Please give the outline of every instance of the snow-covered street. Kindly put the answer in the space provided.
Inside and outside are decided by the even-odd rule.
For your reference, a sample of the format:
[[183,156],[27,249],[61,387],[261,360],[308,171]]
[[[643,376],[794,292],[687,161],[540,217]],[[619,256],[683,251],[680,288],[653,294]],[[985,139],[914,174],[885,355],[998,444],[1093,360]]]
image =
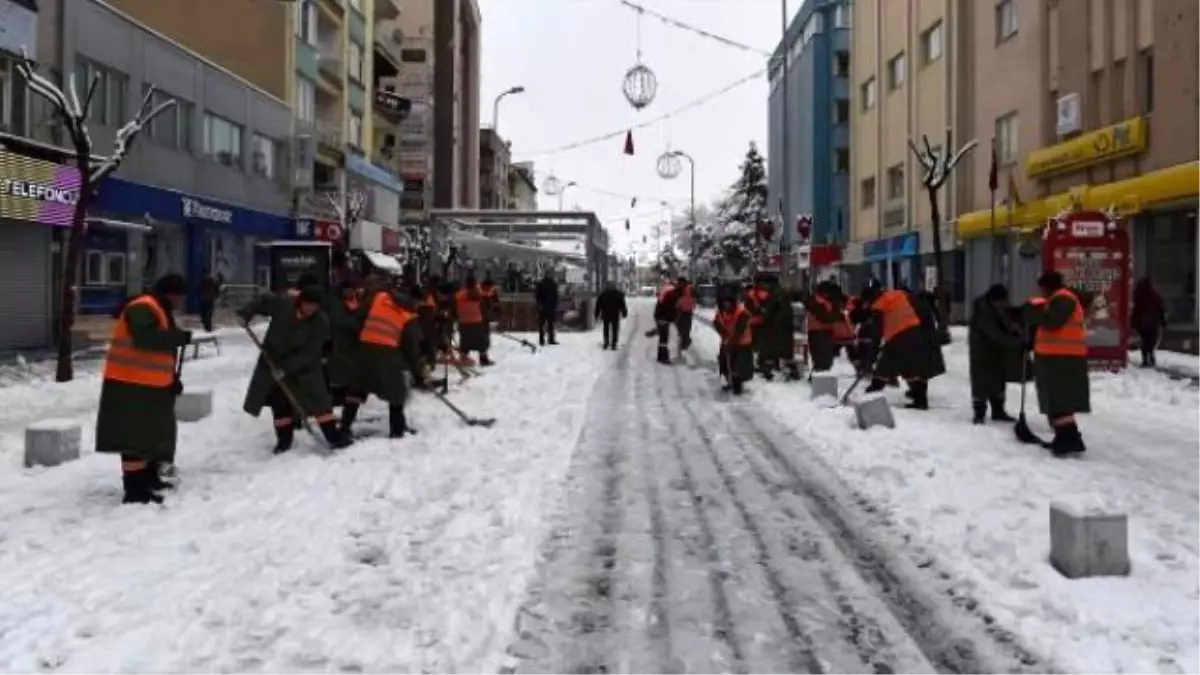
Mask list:
[[[367,439],[331,458],[318,457],[306,437],[292,454],[273,457],[270,420],[247,418],[240,405],[255,353],[247,340],[226,336],[222,354],[186,364],[185,386],[214,388],[217,410],[203,422],[180,425],[180,489],[164,507],[121,507],[117,460],[89,452],[99,384],[94,368],[64,386],[37,379],[0,388],[0,671],[124,672],[1198,672],[1199,396],[1191,383],[1137,370],[1093,379],[1094,413],[1082,419],[1090,451],[1080,460],[1058,460],[1013,440],[1011,425],[970,426],[963,335],[946,351],[950,374],[932,383],[932,412],[897,411],[897,430],[850,430],[848,409],[810,401],[807,384],[752,381],[745,399],[726,399],[715,371],[716,336],[698,321],[693,349],[669,369],[654,362],[649,301],[634,300],[618,353],[599,349],[599,332],[560,335],[561,344],[533,354],[513,341],[493,339],[497,366],[451,391],[451,398],[470,414],[499,418],[493,429],[467,428],[436,400],[418,394],[409,420],[421,433],[398,441]],[[1048,503],[1088,499],[1129,514],[1133,574],[1127,578],[1065,580],[1048,565]],[[83,460],[51,469],[22,468],[23,426],[50,417],[78,420],[85,429]],[[363,409],[362,427],[383,426],[384,406],[374,402]]]

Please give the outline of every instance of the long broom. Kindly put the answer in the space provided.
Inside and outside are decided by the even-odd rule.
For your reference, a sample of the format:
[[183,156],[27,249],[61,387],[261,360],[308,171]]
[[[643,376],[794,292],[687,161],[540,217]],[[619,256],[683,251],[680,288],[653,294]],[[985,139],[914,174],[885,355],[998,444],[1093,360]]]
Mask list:
[[1025,410],[1027,385],[1029,377],[1029,367],[1030,359],[1022,353],[1022,379],[1020,393],[1020,407],[1017,421],[1014,425],[1014,433],[1017,440],[1024,444],[1045,446],[1046,442],[1032,431],[1028,424]]

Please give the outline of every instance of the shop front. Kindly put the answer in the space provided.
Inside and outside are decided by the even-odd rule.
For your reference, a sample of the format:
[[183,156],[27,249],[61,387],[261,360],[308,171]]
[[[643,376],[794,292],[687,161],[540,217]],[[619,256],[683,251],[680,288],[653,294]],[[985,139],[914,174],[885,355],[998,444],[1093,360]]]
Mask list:
[[863,259],[869,267],[871,276],[886,286],[893,287],[904,285],[910,288],[916,288],[920,259],[919,232],[908,232],[896,236],[864,242],[863,247]]
[[[89,229],[85,250],[108,253],[125,248],[127,264],[125,285],[132,294],[169,271],[184,274],[189,283],[188,312],[198,310],[197,291],[201,280],[209,274],[232,291],[242,291],[247,294],[266,285],[269,275],[268,253],[258,244],[281,239],[291,239],[295,230],[294,218],[256,211],[167,189],[110,178],[102,186],[91,210],[92,214],[99,217]],[[121,298],[93,297],[86,310],[92,312],[112,311]]]
[[57,297],[53,275],[56,256],[69,229],[79,192],[80,175],[72,168],[0,150],[0,290],[0,318],[0,350],[38,348],[52,343],[51,326]]

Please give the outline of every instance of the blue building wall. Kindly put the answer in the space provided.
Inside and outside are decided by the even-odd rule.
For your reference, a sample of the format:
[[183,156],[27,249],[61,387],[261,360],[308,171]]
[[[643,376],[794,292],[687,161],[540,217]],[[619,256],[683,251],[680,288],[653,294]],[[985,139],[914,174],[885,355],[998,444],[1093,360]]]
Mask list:
[[[783,214],[785,242],[795,244],[795,218],[798,213],[812,213],[814,222],[813,244],[844,243],[848,237],[849,203],[849,182],[848,165],[842,173],[836,172],[835,157],[837,150],[849,151],[849,119],[838,125],[835,115],[836,100],[849,101],[848,73],[835,74],[837,52],[849,53],[850,42],[848,18],[850,14],[847,0],[808,0],[792,20],[782,47],[777,47],[772,63],[768,112],[768,184],[771,212]],[[791,54],[787,81],[789,129],[788,148],[783,148],[783,87],[781,83],[782,62],[778,55],[785,52]],[[789,179],[786,188],[782,185],[783,161],[788,161]]]

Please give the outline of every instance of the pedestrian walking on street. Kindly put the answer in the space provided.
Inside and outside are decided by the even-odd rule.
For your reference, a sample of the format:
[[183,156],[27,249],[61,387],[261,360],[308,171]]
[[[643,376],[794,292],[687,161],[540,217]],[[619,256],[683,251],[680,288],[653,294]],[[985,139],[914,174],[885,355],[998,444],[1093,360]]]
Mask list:
[[1161,336],[1167,325],[1167,320],[1164,301],[1153,285],[1149,277],[1143,277],[1137,284],[1134,291],[1132,305],[1131,326],[1139,335],[1142,368],[1157,366],[1155,353]]
[[596,299],[594,317],[602,322],[603,342],[603,349],[617,350],[619,341],[621,320],[628,317],[628,312],[625,295],[613,282],[609,282],[603,292]]
[[676,306],[677,312],[675,324],[678,334],[679,352],[685,351],[691,347],[691,334],[693,323],[694,313],[697,303],[694,286],[684,277],[680,275],[675,284],[678,295]]
[[535,291],[535,302],[537,310],[538,322],[539,344],[543,346],[547,344],[554,345],[558,344],[555,338],[555,324],[559,300],[559,288],[553,270],[547,269],[543,278],[538,284]]
[[172,313],[185,302],[188,284],[180,274],[167,274],[156,282],[151,292],[134,297],[125,306],[114,325],[103,373],[95,437],[95,452],[120,454],[124,492],[123,503],[160,503],[164,500],[158,492],[173,485],[161,474],[172,476],[177,442],[176,399],[183,392],[177,369],[182,347],[190,343],[192,333],[177,327]]
[[213,320],[216,302],[220,295],[222,285],[219,279],[214,277],[209,271],[205,270],[198,289],[199,311],[201,322],[206,332],[211,332],[215,329]]
[[1013,322],[1008,290],[1005,286],[996,283],[974,301],[969,326],[969,369],[973,409],[973,424],[983,424],[990,404],[993,421],[1011,422],[1015,420],[1005,409],[1007,381],[1020,381],[1027,369],[1023,368],[1023,362],[1026,357],[1022,328]]
[[1027,306],[1027,323],[1035,328],[1034,340],[1035,372],[1039,409],[1047,418],[1054,431],[1054,437],[1047,445],[1054,454],[1060,456],[1082,453],[1086,450],[1077,422],[1076,414],[1090,412],[1090,391],[1083,303],[1075,292],[1065,286],[1061,272],[1050,271],[1043,274],[1037,282],[1042,295],[1031,299]]

